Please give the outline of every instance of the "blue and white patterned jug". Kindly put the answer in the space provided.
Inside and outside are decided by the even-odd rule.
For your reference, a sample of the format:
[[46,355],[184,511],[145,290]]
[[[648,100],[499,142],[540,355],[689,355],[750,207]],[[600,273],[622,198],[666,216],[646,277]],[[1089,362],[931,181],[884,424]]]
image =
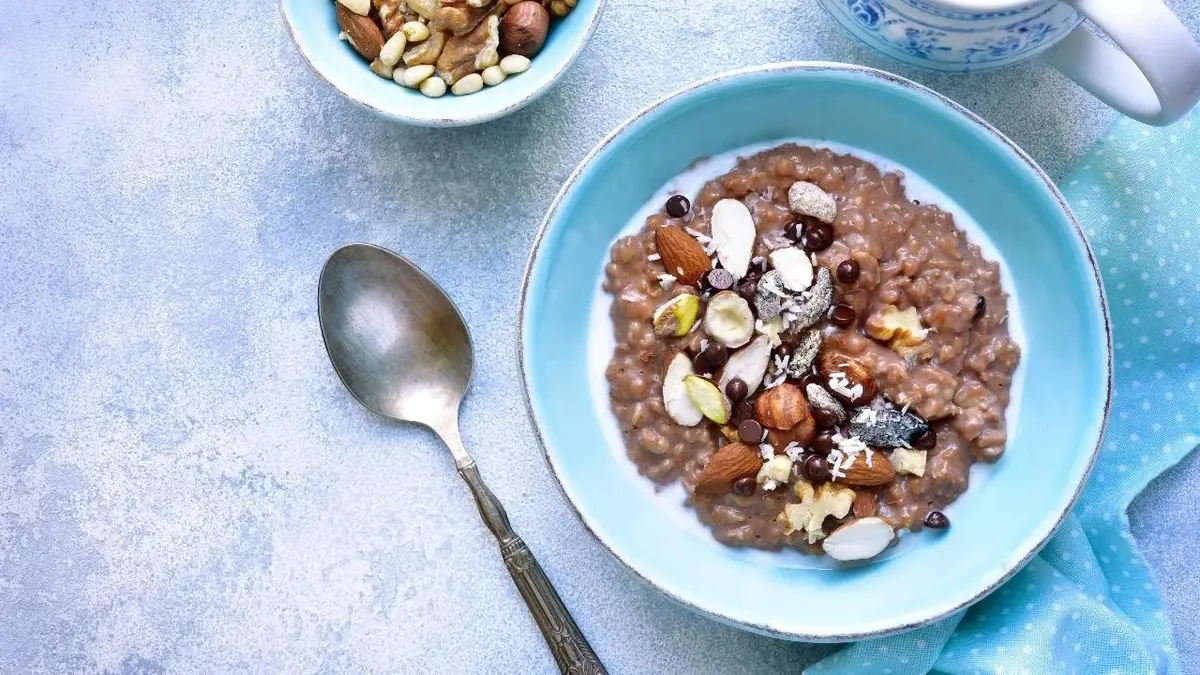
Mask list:
[[[865,44],[908,64],[938,71],[969,72],[1004,66],[1038,55],[1113,108],[1141,122],[1165,126],[1188,112],[1200,98],[1200,48],[1176,16],[1159,0],[819,0],[838,22]],[[1119,50],[1082,25],[1086,17],[1120,46]]]

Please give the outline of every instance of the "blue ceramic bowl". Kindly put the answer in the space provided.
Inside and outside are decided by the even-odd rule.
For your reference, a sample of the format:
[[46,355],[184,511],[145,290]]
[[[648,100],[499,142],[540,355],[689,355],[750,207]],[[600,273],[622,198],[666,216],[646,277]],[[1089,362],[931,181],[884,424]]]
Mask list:
[[[1055,186],[1038,166],[1009,139],[959,105],[919,85],[881,71],[837,64],[801,63],[756,68],[718,76],[671,95],[632,118],[601,143],[569,178],[542,225],[528,266],[521,308],[520,351],[528,404],[555,476],[584,524],[609,551],[650,584],[684,604],[720,621],[773,636],[810,641],[840,641],[893,633],[939,619],[980,599],[1018,571],[1050,537],[1076,501],[1097,454],[1109,404],[1111,353],[1107,312],[1095,264],[1079,227]],[[863,149],[916,171],[973,215],[1007,263],[1025,327],[1022,377],[1016,381],[1008,450],[1000,463],[972,474],[973,486],[948,509],[954,527],[942,534],[910,534],[886,560],[836,570],[828,559],[726,548],[633,473],[622,449],[605,440],[610,420],[604,389],[588,386],[588,320],[611,244],[630,218],[652,195],[695,160],[754,144],[795,137],[829,140]]]
[[281,0],[281,9],[290,34],[302,55],[320,78],[351,100],[382,115],[404,123],[422,126],[444,127],[472,125],[500,117],[523,107],[548,90],[575,60],[588,42],[599,20],[604,0],[580,0],[574,10],[564,19],[554,21],[544,47],[532,60],[531,68],[523,74],[510,77],[498,86],[486,88],[475,94],[458,98],[451,94],[435,99],[376,76],[346,41],[340,40],[335,6],[332,0]]

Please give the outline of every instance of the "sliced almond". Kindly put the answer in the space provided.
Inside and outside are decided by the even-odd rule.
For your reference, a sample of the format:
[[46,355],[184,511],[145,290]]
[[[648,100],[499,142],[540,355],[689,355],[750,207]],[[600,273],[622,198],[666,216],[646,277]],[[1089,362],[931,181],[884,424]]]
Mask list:
[[357,53],[369,62],[375,61],[379,56],[384,44],[383,36],[379,27],[370,17],[358,14],[348,8],[344,4],[338,3],[336,9],[337,21],[341,30],[345,33],[350,44]]
[[786,247],[771,252],[770,259],[775,270],[779,272],[781,280],[784,286],[791,291],[800,292],[807,290],[812,284],[814,279],[814,271],[812,263],[807,253],[798,247]]
[[653,316],[653,327],[655,334],[665,337],[673,336],[680,337],[688,334],[694,324],[700,308],[700,302],[697,296],[689,294],[681,294],[673,298],[656,309]]
[[736,348],[747,344],[755,334],[755,318],[749,304],[743,297],[732,291],[720,291],[709,300],[704,319],[704,328],[708,335],[729,348]]
[[849,561],[869,559],[877,555],[886,549],[895,537],[895,533],[889,524],[880,517],[867,517],[853,520],[843,525],[826,537],[822,545],[826,554],[838,561]]
[[711,218],[711,231],[717,257],[723,268],[727,270],[737,279],[744,277],[748,270],[753,254],[753,248],[757,233],[753,218],[748,208],[740,201],[733,199],[722,199],[713,206]]
[[701,245],[690,235],[678,228],[664,227],[658,229],[655,234],[656,247],[667,273],[673,275],[681,282],[698,288],[700,276],[712,268],[711,260]]
[[693,373],[692,361],[684,353],[680,352],[675,355],[670,362],[663,379],[663,400],[665,409],[669,416],[678,424],[689,427],[698,425],[703,420],[703,414],[692,402],[688,396],[684,379]]
[[730,381],[735,378],[740,379],[746,383],[748,390],[748,395],[755,393],[761,385],[770,361],[772,348],[769,336],[762,335],[756,338],[744,347],[733,353],[729,358],[720,375],[719,387],[723,392]]
[[885,454],[873,450],[869,464],[865,454],[857,456],[849,467],[843,466],[841,470],[845,475],[837,478],[837,482],[853,486],[879,486],[890,482],[896,477],[896,472]]
[[700,495],[725,493],[731,491],[734,483],[741,478],[755,476],[764,463],[756,448],[740,443],[731,443],[720,448],[708,461],[698,478],[694,490],[694,494]]
[[729,400],[717,387],[712,381],[698,375],[692,374],[684,377],[684,384],[686,388],[687,396],[699,411],[706,417],[718,425],[724,425],[729,419],[731,412],[731,405]]

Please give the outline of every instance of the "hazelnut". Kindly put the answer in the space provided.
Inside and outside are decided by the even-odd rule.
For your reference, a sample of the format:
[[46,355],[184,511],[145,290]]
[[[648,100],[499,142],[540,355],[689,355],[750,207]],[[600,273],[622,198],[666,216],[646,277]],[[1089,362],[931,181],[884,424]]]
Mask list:
[[783,383],[767,391],[757,399],[755,407],[757,420],[766,427],[778,430],[789,430],[801,423],[811,419],[811,413],[806,399],[798,386],[788,383]]
[[540,3],[533,0],[524,0],[511,7],[504,15],[501,24],[501,46],[506,53],[532,57],[542,48],[548,31],[549,15]]

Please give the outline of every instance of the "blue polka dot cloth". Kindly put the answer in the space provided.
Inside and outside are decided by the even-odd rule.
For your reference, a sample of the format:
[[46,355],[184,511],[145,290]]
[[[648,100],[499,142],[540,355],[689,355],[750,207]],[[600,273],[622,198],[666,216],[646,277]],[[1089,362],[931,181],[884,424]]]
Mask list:
[[1200,325],[1200,256],[1200,113],[1195,112],[1171,127],[1155,129],[1121,118],[1081,161],[1062,187],[1087,235],[1100,266],[1113,320],[1115,385],[1112,413],[1099,462],[1077,507],[1042,552],[1008,583],[974,606],[939,623],[900,636],[857,642],[806,669],[805,675],[1031,674],[1056,673],[1106,674],[1181,673],[1159,591],[1130,533],[1126,510],[1133,498],[1154,478],[1200,444]]

